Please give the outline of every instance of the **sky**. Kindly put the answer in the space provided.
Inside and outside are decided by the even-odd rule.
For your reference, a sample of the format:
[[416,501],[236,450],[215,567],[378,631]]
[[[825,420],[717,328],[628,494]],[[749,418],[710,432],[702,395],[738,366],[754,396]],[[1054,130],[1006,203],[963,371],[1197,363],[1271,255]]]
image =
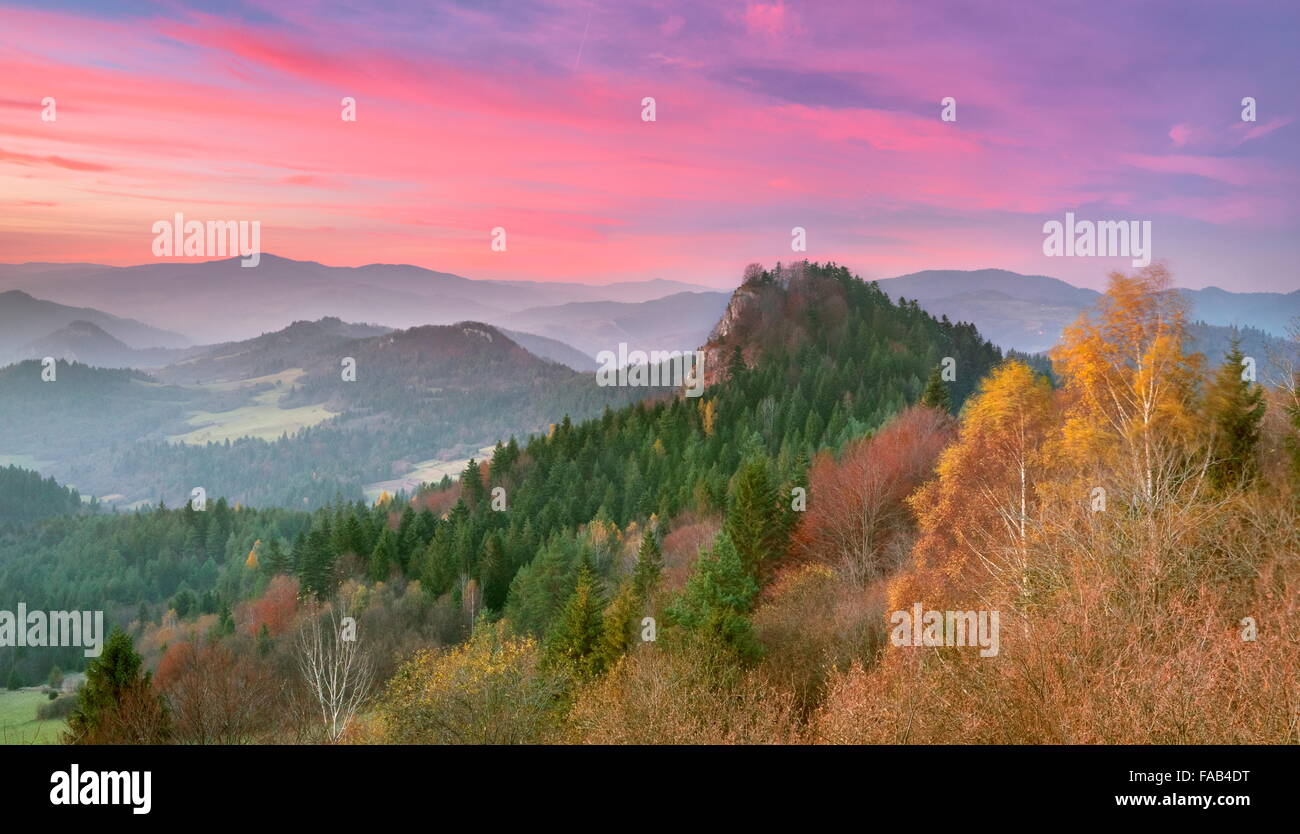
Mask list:
[[[1043,224],[1072,212],[1078,219],[1151,221],[1153,255],[1169,264],[1179,285],[1251,291],[1300,290],[1296,253],[1300,232],[1300,5],[1292,1],[1212,3],[1189,0],[1057,2],[746,2],[543,2],[536,0],[386,3],[330,2],[4,2],[0,0],[0,262],[152,263],[153,223],[174,218],[259,221],[262,251],[330,264],[409,263],[477,278],[606,282],[664,278],[734,287],[747,263],[809,259],[842,263],[869,280],[926,269],[1005,268],[1101,289],[1110,270],[1132,268],[1129,257],[1045,257]],[[806,252],[792,251],[793,228],[805,229]],[[343,120],[343,97],[356,99],[356,121]],[[1242,121],[1244,97],[1256,100],[1255,121]],[[492,229],[505,229],[505,251],[492,250]],[[940,118],[948,97],[955,100],[955,122]],[[655,120],[644,120],[644,98],[654,98]]]

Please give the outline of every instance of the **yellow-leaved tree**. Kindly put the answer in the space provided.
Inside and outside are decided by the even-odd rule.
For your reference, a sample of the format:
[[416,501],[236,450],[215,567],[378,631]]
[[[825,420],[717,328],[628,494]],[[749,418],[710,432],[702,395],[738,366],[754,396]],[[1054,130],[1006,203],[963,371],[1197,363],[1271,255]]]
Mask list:
[[889,592],[893,609],[902,609],[918,601],[936,604],[953,600],[954,595],[970,596],[991,577],[1018,588],[1023,582],[1037,499],[1037,486],[1048,464],[1040,450],[1055,421],[1053,394],[1049,381],[1023,363],[1012,360],[994,369],[962,410],[959,439],[944,451],[937,466],[937,476],[909,499],[919,521],[920,537],[913,550],[914,570],[896,581]]
[[1062,376],[1067,397],[1066,416],[1059,448],[1064,460],[1095,483],[1114,475],[1131,498],[1152,506],[1166,502],[1198,471],[1191,458],[1192,441],[1200,427],[1195,416],[1195,397],[1201,356],[1186,351],[1187,301],[1172,287],[1170,273],[1162,264],[1153,264],[1131,275],[1114,272],[1098,305],[1065,330],[1060,344],[1051,352],[1054,370]]

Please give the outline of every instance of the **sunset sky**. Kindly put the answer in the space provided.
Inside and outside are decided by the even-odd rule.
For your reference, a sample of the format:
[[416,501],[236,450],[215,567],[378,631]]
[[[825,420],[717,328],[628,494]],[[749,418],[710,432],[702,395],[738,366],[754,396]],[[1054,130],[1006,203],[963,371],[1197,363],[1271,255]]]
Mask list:
[[[602,282],[662,277],[719,286],[735,285],[746,262],[791,260],[791,227],[807,228],[809,259],[840,261],[868,279],[929,268],[1008,268],[1095,287],[1129,259],[1044,257],[1042,224],[1072,211],[1082,219],[1152,220],[1155,251],[1184,286],[1284,292],[1300,288],[1296,254],[1300,231],[1300,3],[1285,2],[836,2],[419,2],[360,12],[356,3],[274,1],[242,3],[62,2],[0,3],[0,262],[89,261],[123,265],[151,262],[152,223],[181,211],[188,219],[261,220],[263,251],[336,265],[403,262],[480,278]],[[491,252],[490,229],[506,228],[508,252]],[[957,122],[940,121],[941,99],[957,99]],[[1257,122],[1240,120],[1245,95],[1258,100]],[[340,119],[343,96],[357,99],[357,122]],[[658,121],[643,123],[641,100],[655,97]],[[57,101],[57,122],[42,122],[42,98]]]

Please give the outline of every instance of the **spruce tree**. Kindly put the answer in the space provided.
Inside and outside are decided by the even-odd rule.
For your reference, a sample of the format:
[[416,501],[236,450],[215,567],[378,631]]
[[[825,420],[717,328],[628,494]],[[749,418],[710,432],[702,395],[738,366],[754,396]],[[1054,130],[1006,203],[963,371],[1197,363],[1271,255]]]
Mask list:
[[484,606],[492,610],[500,612],[506,601],[513,573],[506,549],[499,532],[494,532],[486,537],[483,544],[483,555],[480,561],[480,574],[482,578]]
[[742,467],[736,479],[733,497],[727,513],[724,526],[730,542],[737,552],[746,570],[754,577],[760,577],[765,563],[780,555],[781,520],[778,516],[775,490],[770,481],[766,462],[760,458],[751,458]]
[[733,348],[729,359],[728,370],[728,380],[736,380],[742,378],[747,368],[740,345],[736,344]]
[[656,533],[647,526],[638,550],[637,560],[633,570],[632,587],[638,599],[644,604],[652,598],[660,580],[663,565],[662,554]]
[[597,581],[585,557],[579,567],[576,586],[566,602],[547,639],[547,653],[553,659],[561,659],[570,663],[582,674],[594,672],[594,657],[603,633],[603,614],[604,604]]
[[756,659],[761,651],[748,617],[759,588],[755,579],[746,569],[736,548],[725,530],[718,534],[711,551],[702,552],[684,590],[674,600],[667,612],[671,622],[684,627],[691,633],[706,640],[719,642],[731,648],[744,659]]
[[1214,459],[1211,470],[1211,480],[1219,489],[1247,483],[1258,473],[1257,453],[1260,435],[1260,423],[1264,414],[1263,389],[1258,385],[1243,379],[1243,358],[1238,339],[1234,338],[1224,363],[1217,371],[1206,392],[1206,405],[1213,428],[1213,451]]
[[328,529],[321,527],[316,527],[306,537],[304,547],[302,581],[304,590],[308,591],[323,599],[329,596],[334,586],[335,554],[331,550]]
[[[68,728],[64,739],[68,743],[79,743],[114,740],[100,737],[113,715],[130,700],[139,701],[133,706],[140,708],[152,699],[150,672],[141,672],[142,658],[134,649],[131,637],[116,627],[105,642],[100,655],[89,663],[86,670],[86,679],[80,691],[76,707],[68,719]],[[161,706],[154,705],[155,719],[162,716]]]
[[397,536],[391,528],[385,527],[381,533],[378,541],[368,560],[367,574],[372,582],[381,582],[387,580],[393,564],[397,561]]
[[262,562],[263,568],[272,575],[288,573],[290,569],[290,556],[286,554],[278,536],[271,536],[267,543],[265,558]]
[[948,413],[951,413],[951,400],[947,386],[942,379],[940,368],[936,365],[931,370],[928,381],[921,398],[921,405]]
[[640,611],[640,596],[631,583],[625,582],[603,615],[601,634],[593,662],[594,672],[603,672],[614,666],[618,661],[633,645]]
[[408,503],[405,507],[400,519],[396,537],[396,560],[405,574],[409,571],[409,563],[412,556],[418,549],[418,536],[416,522],[416,514],[412,506]]
[[469,510],[477,510],[481,505],[485,497],[485,489],[482,482],[480,467],[476,460],[471,458],[461,476],[460,482],[462,486],[462,499]]

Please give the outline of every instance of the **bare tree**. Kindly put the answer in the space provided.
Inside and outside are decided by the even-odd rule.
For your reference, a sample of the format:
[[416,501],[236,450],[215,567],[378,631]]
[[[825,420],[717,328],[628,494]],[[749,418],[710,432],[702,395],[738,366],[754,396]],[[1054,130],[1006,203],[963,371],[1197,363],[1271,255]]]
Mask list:
[[313,608],[309,611],[298,637],[298,666],[309,693],[319,709],[327,739],[331,743],[338,742],[362,705],[370,695],[375,679],[373,657],[367,652],[362,650],[356,635],[355,622],[345,617],[341,622],[333,606],[329,606],[325,616]]
[[158,681],[170,707],[176,740],[186,743],[211,744],[240,744],[258,740],[274,720],[269,707],[283,683],[277,684],[264,666],[246,655],[238,654],[220,643],[199,647],[181,642],[168,652],[177,654],[175,667],[167,666],[165,680],[161,663]]

